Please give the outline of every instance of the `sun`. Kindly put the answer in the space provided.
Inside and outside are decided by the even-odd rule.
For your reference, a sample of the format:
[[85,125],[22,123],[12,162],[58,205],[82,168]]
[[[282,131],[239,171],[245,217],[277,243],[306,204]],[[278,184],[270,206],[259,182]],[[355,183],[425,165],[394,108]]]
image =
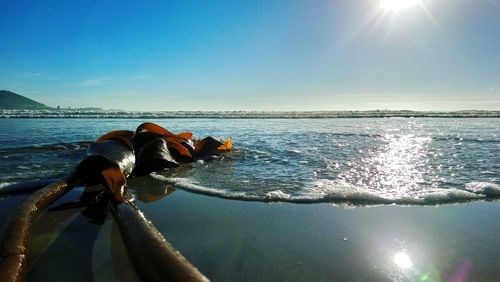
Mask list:
[[395,254],[393,258],[395,264],[402,269],[408,269],[412,266],[412,262],[410,257],[406,252],[402,251]]
[[380,8],[385,11],[390,11],[396,13],[400,12],[400,11],[408,9],[416,6],[420,4],[421,0],[381,0],[380,4]]

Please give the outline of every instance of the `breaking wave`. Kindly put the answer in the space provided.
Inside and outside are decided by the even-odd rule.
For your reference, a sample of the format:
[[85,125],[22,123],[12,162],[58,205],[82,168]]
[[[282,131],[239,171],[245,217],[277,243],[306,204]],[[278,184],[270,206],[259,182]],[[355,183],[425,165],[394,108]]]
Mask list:
[[322,179],[311,183],[310,187],[304,189],[299,194],[291,195],[279,190],[271,191],[261,195],[242,192],[236,192],[224,189],[219,189],[207,187],[199,184],[187,178],[182,178],[168,177],[158,174],[152,174],[151,176],[160,181],[171,184],[182,190],[205,195],[228,199],[247,201],[276,202],[305,203],[346,203],[356,205],[368,205],[389,204],[412,205],[433,205],[449,203],[457,203],[478,200],[496,199],[500,197],[500,185],[494,183],[482,182],[472,182],[465,185],[464,189],[459,189],[451,188],[447,189],[441,188],[433,188],[415,192],[411,192],[395,196],[359,186],[352,185],[339,180],[330,180]]
[[0,118],[94,118],[105,119],[110,118],[133,119],[186,118],[219,118],[258,119],[281,118],[291,119],[302,118],[361,118],[384,117],[435,117],[458,118],[485,117],[500,117],[500,111],[477,111],[473,110],[463,111],[410,111],[406,110],[398,111],[382,110],[360,111],[258,111],[137,111],[107,110],[96,108],[88,109],[62,109],[58,110],[54,109],[44,110],[0,110]]

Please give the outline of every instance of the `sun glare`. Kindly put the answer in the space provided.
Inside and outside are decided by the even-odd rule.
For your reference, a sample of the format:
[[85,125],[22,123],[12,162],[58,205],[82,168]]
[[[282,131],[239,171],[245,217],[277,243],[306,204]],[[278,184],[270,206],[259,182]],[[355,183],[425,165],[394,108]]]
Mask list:
[[385,11],[391,11],[395,13],[411,8],[419,4],[420,0],[381,0],[380,5],[381,9]]
[[412,266],[412,262],[410,257],[406,252],[402,251],[395,254],[393,258],[394,263],[400,268],[403,269],[408,269]]

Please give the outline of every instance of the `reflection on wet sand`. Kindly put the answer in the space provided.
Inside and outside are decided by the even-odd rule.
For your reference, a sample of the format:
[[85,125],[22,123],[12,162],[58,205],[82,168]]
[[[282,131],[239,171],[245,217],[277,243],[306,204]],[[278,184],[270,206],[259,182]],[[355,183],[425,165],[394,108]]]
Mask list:
[[157,201],[175,192],[176,188],[172,184],[163,182],[154,178],[147,176],[144,177],[136,178],[129,180],[128,184],[128,188],[131,193],[140,201],[145,203],[149,203]]

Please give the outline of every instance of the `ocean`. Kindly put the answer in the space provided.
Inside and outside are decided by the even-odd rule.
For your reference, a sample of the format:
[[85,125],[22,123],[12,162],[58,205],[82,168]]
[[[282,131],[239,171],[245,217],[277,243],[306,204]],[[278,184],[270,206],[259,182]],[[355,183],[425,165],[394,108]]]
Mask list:
[[154,179],[180,189],[212,196],[237,200],[273,202],[322,203],[350,206],[365,206],[386,204],[427,205],[496,199],[500,197],[500,118],[435,118],[429,117],[407,118],[397,117],[381,118],[285,118],[260,116],[251,118],[166,118],[158,119],[122,118],[74,118],[0,119],[0,189],[8,184],[27,180],[62,177],[68,174],[82,158],[89,143],[108,131],[119,129],[135,130],[138,125],[146,121],[154,122],[174,132],[192,131],[195,137],[212,136],[219,139],[233,137],[234,151],[210,159],[152,174]]
[[[232,137],[235,146],[231,152],[146,176],[129,179],[127,186],[137,206],[175,248],[212,281],[497,281],[500,274],[498,267],[500,244],[496,243],[500,234],[499,208],[500,188],[500,118],[400,117],[312,117],[308,114],[296,113],[292,116],[267,115],[167,118],[156,119],[124,114],[120,117],[66,118],[59,117],[0,119],[0,190],[10,183],[39,179],[57,179],[70,173],[82,158],[89,143],[108,131],[119,129],[133,130],[144,121],[154,122],[174,132],[192,131],[195,137],[211,136],[222,139]],[[26,281],[34,281],[139,281],[115,221],[106,202],[102,203],[94,187],[76,187],[48,207],[34,223],[29,242]],[[4,222],[29,194],[0,193],[0,222]]]

